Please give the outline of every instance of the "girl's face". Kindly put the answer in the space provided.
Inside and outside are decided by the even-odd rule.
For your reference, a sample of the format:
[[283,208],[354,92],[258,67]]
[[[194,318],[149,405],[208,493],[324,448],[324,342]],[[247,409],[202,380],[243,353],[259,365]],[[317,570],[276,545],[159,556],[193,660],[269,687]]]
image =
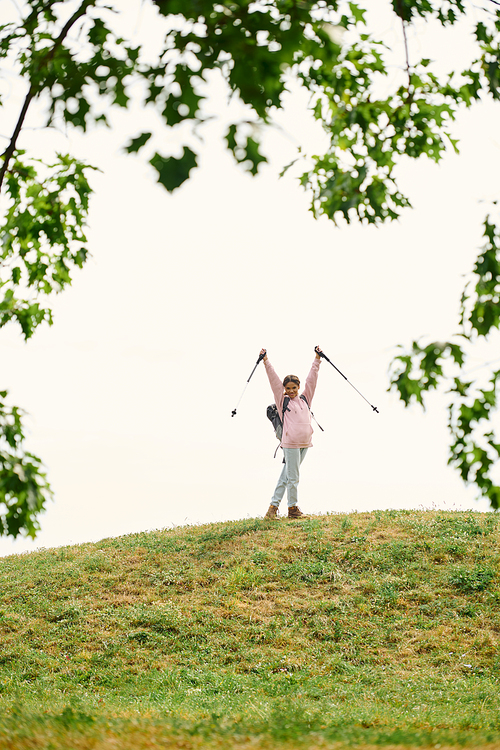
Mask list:
[[290,399],[294,399],[298,394],[299,387],[296,382],[290,381],[284,386],[285,390],[285,395],[289,397]]

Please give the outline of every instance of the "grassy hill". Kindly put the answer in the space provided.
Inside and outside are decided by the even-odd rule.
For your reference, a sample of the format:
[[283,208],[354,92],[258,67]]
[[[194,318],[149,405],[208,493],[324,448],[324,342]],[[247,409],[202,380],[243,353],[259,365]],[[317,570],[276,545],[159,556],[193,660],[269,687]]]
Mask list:
[[308,520],[268,522],[257,519],[137,534],[85,544],[0,559],[0,747],[4,750],[142,750],[148,748],[266,748],[421,747],[500,747],[500,638],[499,515],[468,512],[391,511],[314,517]]

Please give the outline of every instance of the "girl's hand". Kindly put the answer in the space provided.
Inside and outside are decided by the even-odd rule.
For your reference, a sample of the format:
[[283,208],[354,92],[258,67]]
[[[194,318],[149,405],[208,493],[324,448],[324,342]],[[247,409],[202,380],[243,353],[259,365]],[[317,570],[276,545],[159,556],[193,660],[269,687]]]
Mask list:
[[320,353],[322,352],[321,348],[318,346],[316,346],[315,349],[316,355],[316,359],[321,359]]
[[265,348],[261,349],[260,356],[262,356],[263,360],[263,361],[267,361],[267,352]]

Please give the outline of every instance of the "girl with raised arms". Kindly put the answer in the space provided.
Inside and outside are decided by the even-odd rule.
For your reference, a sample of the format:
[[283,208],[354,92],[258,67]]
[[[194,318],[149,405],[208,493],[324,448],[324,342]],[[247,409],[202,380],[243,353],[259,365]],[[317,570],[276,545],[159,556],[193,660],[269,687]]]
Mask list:
[[[321,359],[320,354],[321,348],[315,347],[316,355],[301,394],[299,395],[300,382],[298,377],[294,375],[287,375],[282,382],[270,362],[265,349],[260,350],[279,414],[283,417],[283,430],[281,443],[284,453],[284,465],[268,509],[265,518],[273,520],[277,519],[278,508],[286,490],[287,494],[288,518],[294,519],[305,517],[298,506],[298,489],[300,470],[300,466],[312,444],[311,440],[313,432],[310,409],[316,387]],[[289,398],[284,414],[283,405],[285,397]]]

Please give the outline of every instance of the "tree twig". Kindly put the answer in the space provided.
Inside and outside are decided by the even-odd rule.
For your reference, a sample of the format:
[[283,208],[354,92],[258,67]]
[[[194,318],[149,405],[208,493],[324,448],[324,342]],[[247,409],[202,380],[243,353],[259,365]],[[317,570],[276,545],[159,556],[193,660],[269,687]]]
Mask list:
[[411,88],[412,84],[411,79],[411,72],[409,55],[409,51],[407,35],[406,30],[405,20],[402,18],[401,20],[402,24],[404,44],[405,51],[406,65],[406,69],[408,77],[408,103],[411,104],[412,98]]

